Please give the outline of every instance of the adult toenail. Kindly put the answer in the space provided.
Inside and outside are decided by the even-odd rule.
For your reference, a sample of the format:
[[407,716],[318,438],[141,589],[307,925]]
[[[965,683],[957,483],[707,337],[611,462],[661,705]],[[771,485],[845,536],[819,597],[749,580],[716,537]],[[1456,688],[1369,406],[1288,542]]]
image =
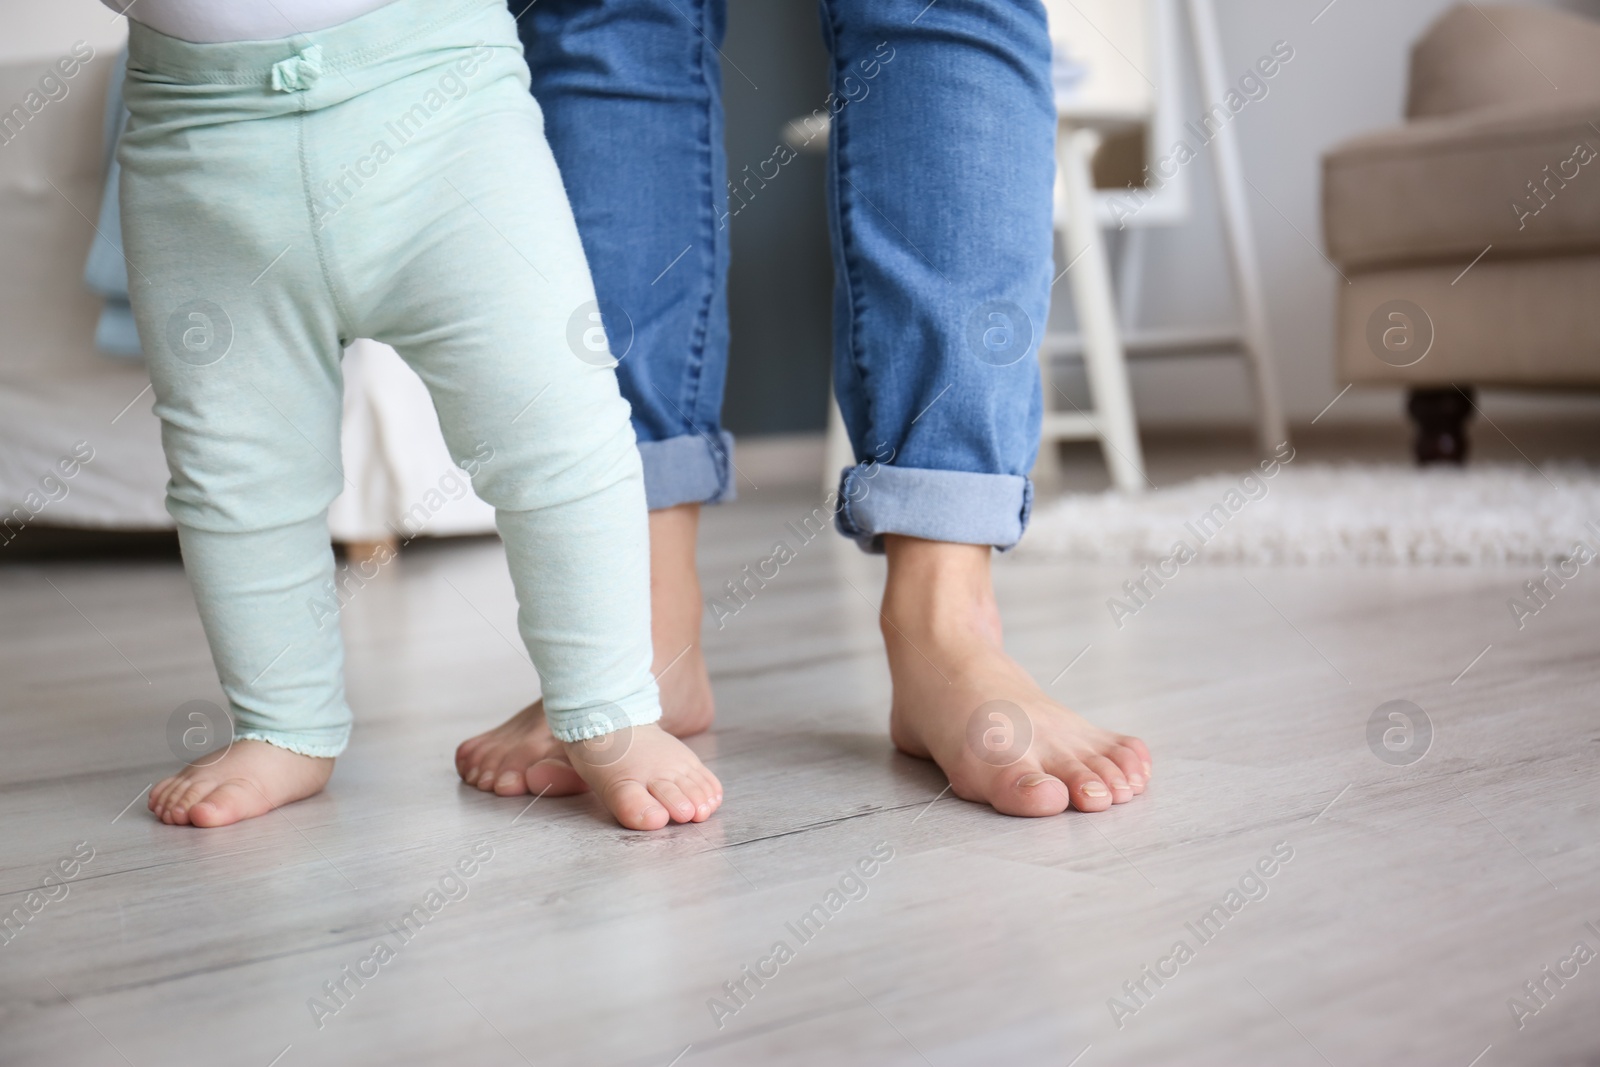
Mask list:
[[1146,780],[1143,776],[1137,775],[1131,775],[1128,780],[1131,786],[1136,787],[1140,787],[1144,785]]
[[1018,785],[1023,788],[1033,788],[1050,781],[1054,780],[1051,776],[1040,773],[1031,773],[1018,780]]
[[1087,784],[1082,787],[1082,791],[1086,796],[1098,798],[1104,797],[1108,795],[1108,791],[1105,785],[1100,782],[1096,781]]
[[1147,778],[1151,775],[1152,767],[1150,761],[1142,761],[1142,766],[1144,773]]

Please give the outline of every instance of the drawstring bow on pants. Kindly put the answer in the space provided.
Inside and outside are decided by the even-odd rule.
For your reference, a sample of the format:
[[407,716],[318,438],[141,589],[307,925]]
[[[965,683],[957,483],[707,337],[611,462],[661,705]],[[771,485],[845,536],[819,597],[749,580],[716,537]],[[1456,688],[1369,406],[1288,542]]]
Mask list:
[[320,45],[311,45],[294,56],[275,63],[271,69],[271,89],[281,92],[297,92],[311,89],[323,71],[322,60],[322,49]]

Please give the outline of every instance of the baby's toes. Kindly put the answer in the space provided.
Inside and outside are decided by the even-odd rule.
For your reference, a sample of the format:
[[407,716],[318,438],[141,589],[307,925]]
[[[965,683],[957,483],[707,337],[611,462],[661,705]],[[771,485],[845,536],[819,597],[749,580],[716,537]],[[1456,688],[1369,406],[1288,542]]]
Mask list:
[[702,769],[691,774],[683,785],[685,792],[696,806],[695,822],[703,821],[716,811],[720,804],[721,796],[721,785],[710,772]]
[[148,802],[148,808],[159,817],[164,810],[166,797],[176,780],[176,776],[171,776],[157,783],[150,791]]
[[179,796],[190,781],[186,773],[180,773],[165,779],[160,785],[160,794],[159,807],[164,810],[171,807],[173,801]]
[[686,793],[678,782],[664,779],[654,779],[649,784],[649,791],[668,811],[676,822],[692,822],[697,814],[697,805]]
[[176,825],[185,825],[189,823],[189,810],[214,788],[214,782],[190,781],[177,790],[167,806],[164,820]]
[[629,779],[624,779],[613,783],[603,791],[602,800],[620,824],[627,828],[639,830],[655,830],[664,827],[670,820],[670,812],[656,800],[640,781]]
[[220,827],[270,811],[272,806],[258,788],[245,782],[231,781],[222,784],[204,795],[188,809],[188,822],[197,827]]

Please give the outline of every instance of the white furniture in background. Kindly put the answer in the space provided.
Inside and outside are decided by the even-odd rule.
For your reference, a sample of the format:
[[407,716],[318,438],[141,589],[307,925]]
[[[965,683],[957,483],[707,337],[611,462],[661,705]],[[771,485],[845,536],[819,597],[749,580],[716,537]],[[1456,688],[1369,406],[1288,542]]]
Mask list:
[[[1257,437],[1266,450],[1288,438],[1267,335],[1262,284],[1255,253],[1234,126],[1225,122],[1200,153],[1210,154],[1241,322],[1232,329],[1138,329],[1136,325],[1144,229],[1182,224],[1190,217],[1189,167],[1182,167],[1157,190],[1096,190],[1091,165],[1105,133],[1135,128],[1143,130],[1147,161],[1161,158],[1180,137],[1183,98],[1177,40],[1180,24],[1177,0],[1045,0],[1054,46],[1083,68],[1079,80],[1058,95],[1056,222],[1080,328],[1079,334],[1045,333],[1039,352],[1046,397],[1040,456],[1043,464],[1053,460],[1052,441],[1099,440],[1116,488],[1136,493],[1147,484],[1126,367],[1128,356],[1175,356],[1232,352],[1243,356],[1251,373],[1257,408]],[[1212,0],[1184,0],[1191,42],[1205,109],[1228,93]],[[1094,410],[1056,411],[1051,371],[1055,359],[1075,356],[1085,361]],[[1126,224],[1118,301],[1103,229]],[[1126,206],[1136,198],[1140,207],[1130,215]]]
[[450,458],[433,403],[424,383],[390,346],[361,338],[345,349],[343,364],[345,386],[341,446],[346,487],[329,508],[329,526],[335,541],[362,545],[408,539],[411,535],[448,536],[494,533],[495,510],[473,493],[465,475]]

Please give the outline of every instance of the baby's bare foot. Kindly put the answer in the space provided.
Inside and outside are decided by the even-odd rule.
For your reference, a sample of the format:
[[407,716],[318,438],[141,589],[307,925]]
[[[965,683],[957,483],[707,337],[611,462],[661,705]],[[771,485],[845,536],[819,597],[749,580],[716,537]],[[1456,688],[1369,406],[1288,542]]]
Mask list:
[[988,577],[988,548],[889,537],[890,576],[884,599],[883,630],[893,682],[891,738],[903,752],[939,763],[957,797],[988,804],[1005,815],[1034,816],[1058,815],[1070,805],[1085,812],[1101,811],[1143,792],[1152,772],[1151,757],[1143,741],[1097,727],[1049,697],[1002,648],[998,615]]
[[[703,607],[694,563],[698,505],[686,505],[650,513],[654,670],[661,693],[661,729],[679,738],[708,730],[715,715],[709,676],[700,646]],[[461,743],[456,752],[456,767],[465,784],[503,796],[546,793],[556,796],[580,792],[589,787],[566,761],[562,744],[555,739],[547,724],[541,700],[530,705],[500,725]]]
[[703,822],[720,806],[723,791],[719,781],[688,747],[656,724],[629,727],[597,738],[563,745],[569,766],[588,784],[623,827],[639,830],[657,830],[670,822]]
[[207,757],[204,763],[189,766],[153,786],[147,806],[166,824],[219,827],[265,814],[273,809],[320,792],[331,775],[335,759],[305,756],[259,740],[240,740],[219,758]]

